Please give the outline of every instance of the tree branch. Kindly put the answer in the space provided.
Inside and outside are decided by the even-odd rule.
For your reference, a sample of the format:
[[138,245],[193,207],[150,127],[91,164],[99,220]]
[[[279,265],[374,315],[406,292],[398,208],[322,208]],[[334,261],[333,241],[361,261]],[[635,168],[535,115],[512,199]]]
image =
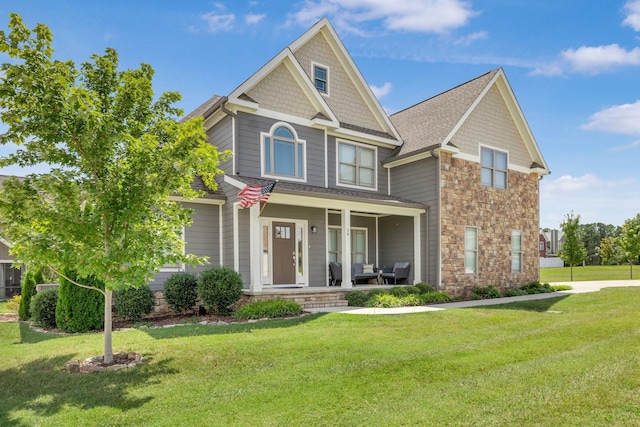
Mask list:
[[71,279],[65,275],[59,272],[54,268],[51,266],[48,267],[56,274],[60,276],[68,281],[73,284],[83,288],[95,290],[106,296],[105,291],[102,290],[96,287],[85,285],[77,282]]

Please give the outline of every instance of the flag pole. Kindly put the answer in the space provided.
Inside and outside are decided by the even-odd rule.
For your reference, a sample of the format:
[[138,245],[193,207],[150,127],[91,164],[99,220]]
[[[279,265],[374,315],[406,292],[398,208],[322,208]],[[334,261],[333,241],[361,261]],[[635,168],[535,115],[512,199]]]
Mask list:
[[263,203],[261,209],[259,213],[258,218],[261,217],[262,213],[265,208],[267,203]]

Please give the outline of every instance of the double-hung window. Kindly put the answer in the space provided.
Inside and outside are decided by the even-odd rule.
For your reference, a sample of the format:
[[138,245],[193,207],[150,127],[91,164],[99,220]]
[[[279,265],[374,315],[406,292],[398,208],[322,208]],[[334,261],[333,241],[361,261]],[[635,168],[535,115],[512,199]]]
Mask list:
[[359,187],[376,188],[376,150],[370,147],[344,142],[338,142],[338,184],[349,186]]
[[313,79],[314,85],[319,92],[328,96],[329,92],[329,70],[327,67],[317,64],[313,63]]
[[477,274],[478,250],[478,232],[476,227],[465,227],[465,274]]
[[[366,263],[368,258],[368,236],[366,228],[351,228],[351,263]],[[342,254],[341,229],[336,227],[330,227],[328,238],[329,242],[328,247],[328,252],[329,262],[342,262]]]
[[284,124],[276,124],[271,130],[270,134],[262,134],[262,156],[263,176],[276,177],[283,177],[302,181],[305,180],[305,141],[298,139],[294,129],[288,125]]
[[481,149],[481,181],[482,185],[503,189],[507,189],[507,153],[500,151],[483,147]]
[[512,273],[522,273],[522,260],[523,256],[522,247],[522,233],[519,231],[513,231],[511,238],[511,267]]

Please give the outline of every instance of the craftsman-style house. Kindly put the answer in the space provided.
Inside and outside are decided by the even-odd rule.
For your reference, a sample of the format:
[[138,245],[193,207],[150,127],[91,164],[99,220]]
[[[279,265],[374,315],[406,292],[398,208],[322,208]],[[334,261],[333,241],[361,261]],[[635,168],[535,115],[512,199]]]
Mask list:
[[[222,150],[231,150],[232,157],[220,166],[225,172],[216,191],[189,205],[195,209],[194,224],[185,231],[186,251],[208,256],[211,265],[226,265],[240,272],[248,292],[256,293],[280,287],[322,287],[330,284],[329,262],[341,263],[341,287],[352,287],[352,265],[373,264],[375,268],[390,267],[401,260],[410,264],[408,283],[426,282],[452,294],[464,294],[474,285],[491,285],[504,288],[538,279],[538,179],[550,173],[502,69],[495,70],[388,117],[327,19],[322,19],[226,96],[214,96],[186,117],[203,116],[210,142]],[[238,194],[246,185],[262,185],[278,180],[267,204],[240,209]],[[159,289],[164,279],[182,266],[169,266],[156,277],[153,287]]]

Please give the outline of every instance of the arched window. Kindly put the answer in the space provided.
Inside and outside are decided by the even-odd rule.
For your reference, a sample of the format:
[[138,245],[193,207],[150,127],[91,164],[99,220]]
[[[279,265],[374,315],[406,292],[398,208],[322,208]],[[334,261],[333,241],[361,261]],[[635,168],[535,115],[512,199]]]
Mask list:
[[283,123],[278,123],[272,127],[269,134],[262,134],[262,163],[264,176],[292,178],[298,180],[305,180],[305,141],[298,139],[295,130],[287,124]]

